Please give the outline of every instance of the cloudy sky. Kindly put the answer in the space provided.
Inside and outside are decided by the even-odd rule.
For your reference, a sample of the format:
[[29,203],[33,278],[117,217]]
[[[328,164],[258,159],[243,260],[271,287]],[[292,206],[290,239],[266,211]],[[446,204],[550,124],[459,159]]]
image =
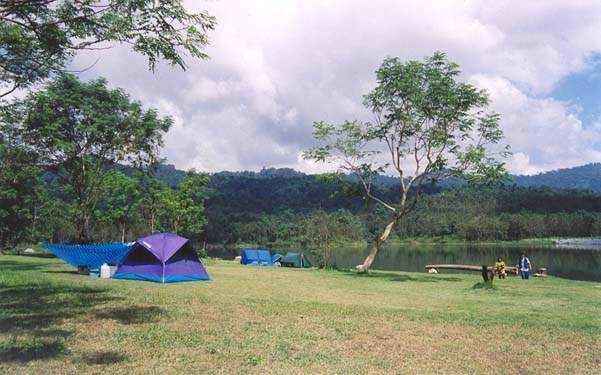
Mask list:
[[148,71],[145,59],[122,46],[93,55],[81,55],[73,62],[76,68],[87,67],[99,57],[99,62],[83,76],[105,76],[113,86],[122,87],[134,97],[174,118],[176,123],[166,136],[164,156],[177,167],[210,171],[231,170],[258,170],[264,167],[290,167],[312,173],[323,169],[300,158],[302,151],[312,145],[312,122],[318,120],[370,119],[369,114],[362,106],[362,96],[376,84],[374,72],[385,57],[394,56],[404,59],[421,59],[437,50],[446,52],[463,70],[462,79],[489,91],[493,109],[502,114],[502,126],[514,154],[507,164],[512,173],[527,174],[601,161],[601,2],[596,0],[546,1],[366,1],[282,0],[264,1],[190,0],[185,3],[190,10],[207,10],[219,20],[216,30],[210,34],[209,61],[190,61],[187,72],[162,66],[153,74]]

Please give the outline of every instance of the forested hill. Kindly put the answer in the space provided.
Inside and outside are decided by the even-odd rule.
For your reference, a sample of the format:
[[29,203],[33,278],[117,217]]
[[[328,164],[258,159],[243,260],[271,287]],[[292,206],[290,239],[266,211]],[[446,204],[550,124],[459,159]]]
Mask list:
[[601,192],[601,163],[593,163],[571,168],[560,169],[531,176],[514,176],[513,181],[517,186],[525,187],[544,186],[555,188],[568,189],[577,189]]
[[[570,168],[561,169],[530,176],[512,176],[512,182],[510,183],[520,187],[548,187],[562,189],[566,189],[589,190],[597,192],[601,192],[601,163],[592,163],[581,166]],[[237,179],[254,181],[258,180],[267,181],[274,180],[281,183],[285,179],[297,180],[302,179],[314,180],[315,178],[290,169],[277,169],[271,168],[256,172],[220,172],[213,175],[214,184],[220,185],[226,180],[232,182]],[[171,186],[175,187],[182,181],[185,176],[185,172],[177,169],[172,165],[160,165],[156,173],[157,177]],[[383,187],[390,187],[396,185],[399,181],[395,178],[382,176],[378,178],[378,183]]]
[[[553,236],[588,236],[601,234],[601,164],[589,165],[531,176],[517,176],[504,187],[474,189],[467,186],[460,189],[451,189],[462,185],[455,180],[438,186],[428,186],[418,209],[407,218],[396,234],[401,237],[438,236],[455,236],[471,240],[538,238]],[[360,195],[341,193],[339,184],[317,175],[309,175],[290,169],[264,169],[258,172],[220,172],[211,175],[204,209],[208,222],[200,238],[210,243],[309,243],[314,236],[314,231],[327,225],[329,229],[338,231],[336,236],[349,240],[366,239],[370,241],[379,233],[387,218],[378,205],[366,205]],[[383,176],[377,180],[377,195],[394,203],[398,194],[398,182],[395,178]],[[175,187],[186,175],[171,165],[162,165],[155,174],[158,178]]]

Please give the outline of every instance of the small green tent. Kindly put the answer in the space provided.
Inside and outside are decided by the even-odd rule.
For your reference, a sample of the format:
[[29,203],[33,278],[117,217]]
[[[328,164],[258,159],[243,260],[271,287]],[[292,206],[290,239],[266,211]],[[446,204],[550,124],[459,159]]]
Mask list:
[[302,252],[298,253],[294,252],[289,252],[279,261],[283,267],[306,268],[311,267],[311,264],[307,258]]

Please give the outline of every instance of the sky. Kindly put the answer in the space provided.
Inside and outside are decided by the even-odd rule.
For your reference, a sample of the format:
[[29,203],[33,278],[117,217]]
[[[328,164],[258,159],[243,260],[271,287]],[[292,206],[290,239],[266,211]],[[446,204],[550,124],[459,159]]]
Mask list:
[[509,172],[517,174],[530,174],[601,161],[601,2],[596,0],[546,1],[373,1],[277,0],[267,1],[185,0],[185,5],[191,11],[206,10],[217,18],[217,28],[209,34],[208,61],[187,59],[189,67],[186,71],[162,65],[150,73],[145,58],[122,46],[103,51],[82,53],[73,62],[73,69],[87,68],[98,59],[97,63],[83,74],[85,79],[104,75],[112,86],[122,88],[146,105],[174,118],[174,125],[166,135],[163,156],[178,168],[214,172],[224,170],[259,170],[265,167],[289,167],[309,173],[317,173],[331,168],[302,159],[302,151],[313,145],[312,122],[317,121],[371,120],[370,113],[362,106],[362,96],[375,86],[375,71],[386,56],[420,60],[436,51],[443,51],[462,68],[461,79],[488,91],[492,101],[490,109],[502,114],[501,125],[513,154],[507,161]]

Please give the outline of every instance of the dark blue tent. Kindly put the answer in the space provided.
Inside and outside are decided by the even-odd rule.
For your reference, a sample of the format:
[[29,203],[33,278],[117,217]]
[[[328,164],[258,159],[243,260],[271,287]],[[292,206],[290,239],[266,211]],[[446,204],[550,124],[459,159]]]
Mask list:
[[249,265],[247,264],[257,265],[272,266],[274,262],[275,262],[282,258],[282,254],[275,254],[272,256],[269,250],[257,249],[243,249],[241,253],[241,264]]
[[116,265],[121,263],[127,255],[135,243],[111,243],[101,244],[79,245],[52,244],[46,243],[42,245],[49,251],[74,267],[86,266],[90,269],[97,269],[104,263]]

